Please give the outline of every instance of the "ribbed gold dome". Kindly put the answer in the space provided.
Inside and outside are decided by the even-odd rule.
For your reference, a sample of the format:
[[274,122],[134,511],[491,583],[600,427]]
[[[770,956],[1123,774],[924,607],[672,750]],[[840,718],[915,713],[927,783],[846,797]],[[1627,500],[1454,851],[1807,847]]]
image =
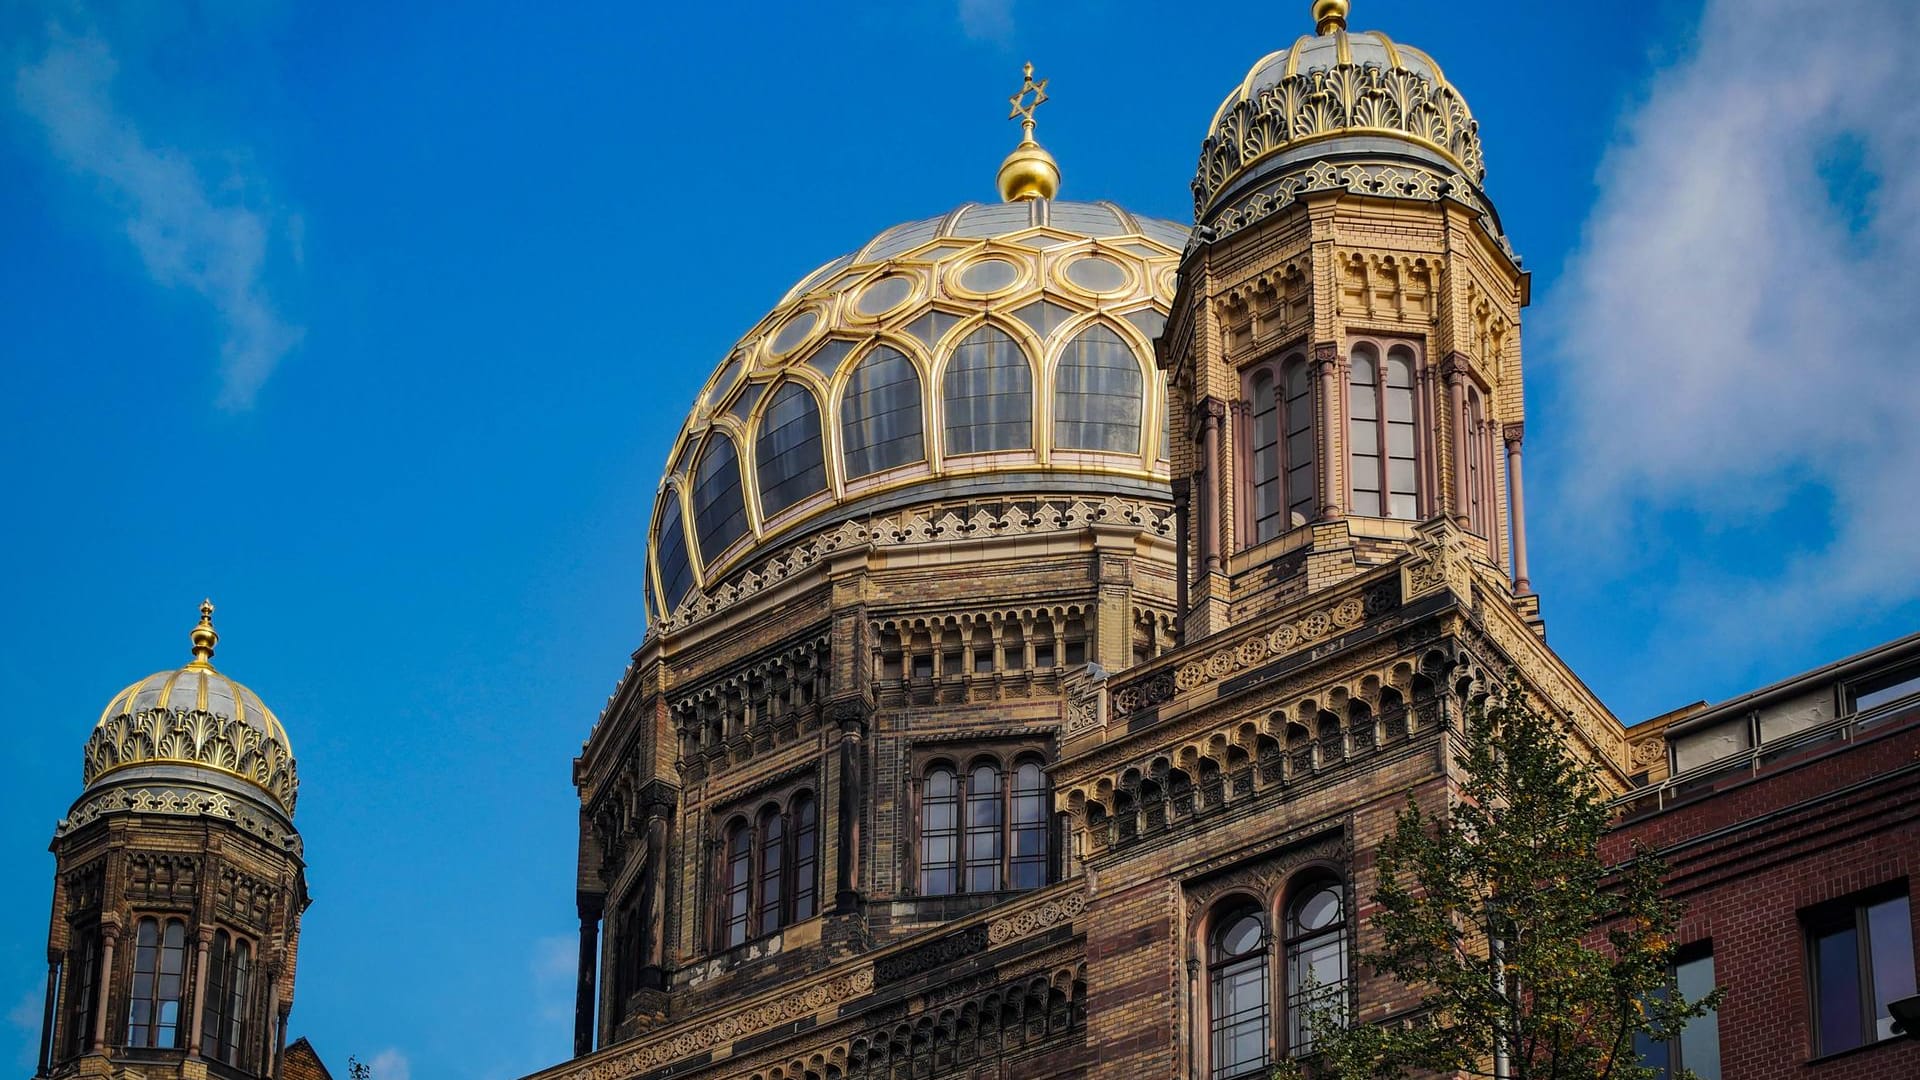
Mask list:
[[194,660],[179,669],[157,672],[133,683],[114,696],[103,711],[86,746],[83,781],[89,790],[112,783],[147,781],[160,785],[212,780],[215,787],[229,789],[235,782],[260,792],[291,816],[298,788],[295,760],[283,725],[252,690],[213,668],[211,661],[219,637],[212,624],[213,604],[203,601],[200,620],[190,633]]

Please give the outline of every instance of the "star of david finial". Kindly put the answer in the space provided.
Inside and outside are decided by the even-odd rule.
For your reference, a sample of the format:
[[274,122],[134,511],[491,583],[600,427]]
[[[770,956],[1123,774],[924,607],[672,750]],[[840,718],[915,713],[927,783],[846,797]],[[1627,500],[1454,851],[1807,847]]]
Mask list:
[[1035,121],[1033,115],[1037,107],[1048,100],[1046,90],[1048,79],[1039,80],[1037,84],[1033,78],[1033,63],[1027,62],[1024,66],[1024,82],[1019,91],[1009,99],[1012,106],[1008,119],[1021,118],[1024,128],[1030,129]]

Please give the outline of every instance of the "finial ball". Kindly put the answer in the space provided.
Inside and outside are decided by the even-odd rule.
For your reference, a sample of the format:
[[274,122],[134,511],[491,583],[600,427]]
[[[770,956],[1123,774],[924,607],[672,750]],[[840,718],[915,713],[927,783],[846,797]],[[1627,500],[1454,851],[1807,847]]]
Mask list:
[[1323,35],[1346,29],[1347,17],[1350,7],[1348,0],[1315,0],[1312,10],[1317,34]]
[[218,641],[219,637],[212,624],[211,618],[214,611],[214,606],[209,599],[204,599],[199,608],[200,620],[190,633],[193,654],[196,664],[209,664]]

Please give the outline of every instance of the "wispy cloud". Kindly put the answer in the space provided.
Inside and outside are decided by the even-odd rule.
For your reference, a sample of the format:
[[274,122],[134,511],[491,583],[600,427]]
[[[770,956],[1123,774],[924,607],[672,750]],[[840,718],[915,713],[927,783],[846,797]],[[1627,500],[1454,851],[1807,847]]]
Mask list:
[[373,1080],[410,1080],[410,1062],[407,1056],[396,1048],[388,1048],[379,1052],[368,1062]]
[[67,167],[98,184],[153,279],[164,286],[189,288],[209,302],[222,324],[220,404],[229,408],[246,409],[276,366],[299,342],[303,332],[282,317],[264,280],[270,244],[286,226],[273,215],[243,201],[261,186],[258,178],[231,174],[211,183],[182,148],[153,144],[114,95],[118,65],[110,44],[95,32],[75,33],[56,25],[47,31],[44,51],[15,69],[13,83],[18,107],[44,129],[52,154]]
[[1568,546],[1646,554],[1676,517],[1702,520],[1792,553],[1726,566],[1672,600],[1675,624],[1714,609],[1731,646],[1789,626],[1830,626],[1867,608],[1920,597],[1920,383],[1912,356],[1910,316],[1920,289],[1920,175],[1909,165],[1920,153],[1920,68],[1910,61],[1920,30],[1920,7],[1909,0],[1861,0],[1841,20],[1817,0],[1709,0],[1692,54],[1655,77],[1604,165],[1596,210],[1541,321],[1565,392],[1553,415],[1570,419],[1573,465],[1557,498]]
[[1012,36],[1014,23],[1013,14],[1013,0],[958,0],[958,17],[963,31],[970,39],[1003,42]]

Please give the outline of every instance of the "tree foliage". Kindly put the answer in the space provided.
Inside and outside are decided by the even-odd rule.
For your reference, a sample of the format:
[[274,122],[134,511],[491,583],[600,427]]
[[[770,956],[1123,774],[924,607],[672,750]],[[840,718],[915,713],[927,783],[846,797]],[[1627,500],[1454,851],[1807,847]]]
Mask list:
[[1563,732],[1511,686],[1467,710],[1458,749],[1461,779],[1443,817],[1423,810],[1412,797],[1378,852],[1377,910],[1368,921],[1383,943],[1360,960],[1422,995],[1413,1023],[1344,1025],[1333,1014],[1315,1016],[1315,1054],[1305,1068],[1290,1064],[1281,1073],[1339,1080],[1390,1080],[1418,1071],[1526,1080],[1650,1080],[1654,1073],[1639,1064],[1635,1037],[1664,1041],[1717,1002],[1718,994],[1688,1003],[1671,986],[1675,927],[1682,908],[1661,894],[1665,868],[1658,855],[1637,847],[1625,865],[1608,867],[1599,850],[1610,819],[1607,798],[1591,769],[1570,755]]

